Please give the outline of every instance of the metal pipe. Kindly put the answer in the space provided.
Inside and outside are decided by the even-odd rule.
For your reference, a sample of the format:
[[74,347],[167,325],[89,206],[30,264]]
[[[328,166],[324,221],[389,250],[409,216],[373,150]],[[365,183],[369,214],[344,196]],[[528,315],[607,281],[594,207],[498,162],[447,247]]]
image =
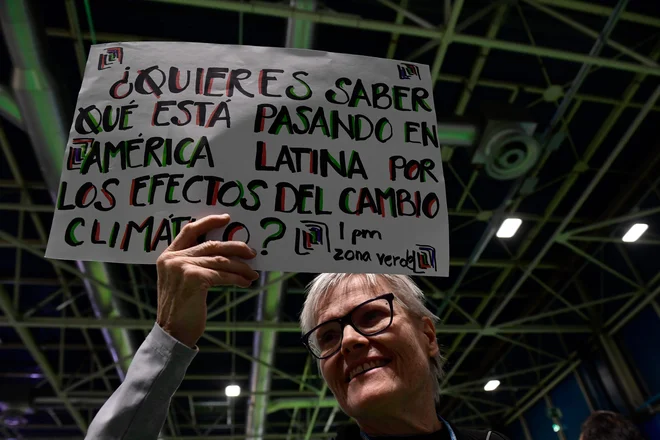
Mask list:
[[[613,109],[600,130],[591,142],[582,158],[582,162],[587,163],[601,144],[623,111],[623,106],[634,96],[645,76],[639,73],[630,84],[624,93],[623,104]],[[552,214],[579,176],[579,172],[575,171],[564,183],[545,211],[544,217],[548,217]],[[511,269],[505,269],[497,279],[493,290],[488,298],[484,299],[478,307],[475,316],[479,316],[493,297],[495,292],[511,273]],[[540,221],[525,239],[521,245],[516,257],[519,258],[531,244],[534,238],[546,223],[545,221]],[[453,374],[467,357],[469,353],[469,349],[454,363],[454,367],[445,377],[443,385],[447,383]],[[651,55],[652,59],[657,60],[660,55],[660,44],[657,44]],[[509,302],[513,295],[509,294],[499,303],[500,311]],[[458,337],[449,352],[458,346],[462,337]],[[519,201],[510,206],[512,211],[517,209]],[[571,217],[565,217],[562,222],[571,221]],[[643,109],[647,108],[652,101],[647,101]],[[533,261],[538,264],[541,260],[537,258]],[[522,267],[535,268],[528,264]],[[474,339],[479,339],[481,335],[477,335]],[[551,240],[545,244],[552,244]],[[476,253],[479,248],[474,248]]]
[[645,106],[639,113],[596,174],[580,197],[572,207],[565,218],[555,230],[552,235],[532,261],[525,269],[522,276],[518,280],[507,295],[496,308],[486,322],[486,326],[490,326],[497,318],[504,308],[515,294],[522,286],[536,266],[546,254],[569,223],[571,219],[577,212],[584,203],[626,145],[636,130],[648,113],[651,107],[660,96],[660,86],[658,86],[650,97]]
[[[468,17],[464,21],[457,25],[456,30],[457,32],[461,32],[480,20],[496,8],[509,1],[510,0],[496,0],[491,2]],[[431,40],[410,53],[405,59],[409,61],[412,61],[419,57],[439,44],[440,40]],[[447,22],[451,12],[450,13],[451,7],[444,16]],[[447,0],[448,3],[451,0]]]
[[[481,48],[478,56],[473,65],[468,82],[464,87],[458,104],[455,110],[455,114],[460,116],[463,115],[467,106],[473,90],[476,85],[485,64],[487,58],[490,52],[490,48]],[[504,3],[498,7],[487,32],[487,38],[495,39],[501,26],[509,6],[507,3]]]
[[[600,16],[606,17],[611,15],[613,8],[606,6],[602,6],[593,2],[592,3],[576,0],[537,0],[541,3],[557,7]],[[660,19],[649,15],[630,12],[624,12],[621,18],[622,20],[654,27],[660,27]]]
[[[87,433],[87,425],[81,413],[73,407],[66,394],[61,390],[59,382],[56,375],[45,356],[40,350],[31,333],[27,328],[20,328],[16,327],[15,330],[23,342],[37,364],[42,371],[56,395],[64,404],[78,427],[83,433]],[[5,292],[4,288],[0,285],[0,309],[3,311],[4,317],[12,327],[19,322],[17,317],[11,305],[9,295]]]
[[[259,3],[247,1],[243,2],[228,0],[149,0],[160,3],[175,4],[221,10],[225,10],[301,20],[311,21],[317,23],[390,33],[397,32],[403,35],[415,36],[438,40],[442,39],[444,32],[438,29],[427,29],[416,26],[406,25],[398,25],[388,22],[363,19],[359,17],[335,13],[311,12],[273,4]],[[484,37],[455,33],[451,42],[467,44],[526,54],[535,55],[598,66],[608,67],[614,69],[660,76],[660,69],[606,58],[593,57],[578,53],[549,48],[531,46],[518,43],[498,40],[490,40]]]
[[[588,74],[591,67],[590,64],[584,63],[573,81],[569,90],[564,96],[561,103],[553,115],[549,124],[542,136],[542,145],[546,145],[552,135],[554,134],[555,128],[563,116],[578,90],[582,85]],[[589,56],[598,56],[609,36],[615,27],[629,0],[619,0],[615,8],[606,23],[596,41],[589,52]]]
[[447,24],[445,32],[440,42],[431,70],[431,77],[433,86],[437,82],[439,73],[441,69],[448,47],[452,43],[455,30],[463,6],[464,0],[456,0],[452,8],[451,15]]
[[[617,313],[611,316],[609,320],[602,326],[607,329],[610,335],[618,330],[610,326],[621,321],[620,317],[628,309],[631,304],[636,304],[639,306],[634,310],[630,311],[624,316],[623,323],[627,322],[641,310],[644,306],[639,307],[640,299],[645,298],[649,296],[648,287],[653,286],[656,282],[660,280],[660,273],[648,282],[647,287],[642,288],[635,292],[633,292],[633,296],[628,302],[618,309]],[[651,160],[644,171],[640,172],[636,183],[630,188],[636,188],[640,183],[645,181],[644,179],[648,172],[653,169],[654,160]],[[572,284],[574,280],[581,271],[588,263],[584,262],[574,275],[566,282],[564,287],[560,291],[565,290],[568,286]],[[649,188],[640,199],[640,201],[630,210],[633,212],[637,211],[642,203],[651,192]],[[538,399],[539,394],[533,393],[524,397],[522,401],[531,395],[536,396],[531,404],[534,404]],[[628,199],[625,195],[620,194],[618,199]],[[618,295],[619,299],[624,296],[630,296],[630,294]],[[546,308],[550,307],[551,303],[547,303]],[[614,297],[606,299],[613,301]],[[572,353],[569,357],[573,356],[577,353]],[[631,189],[626,192],[630,193]],[[593,305],[596,301],[591,302]],[[602,249],[601,245],[598,249]],[[553,372],[548,376],[552,376]]]
[[[82,285],[88,283],[94,286],[97,290],[102,290],[109,295],[133,304],[138,307],[141,307],[150,312],[155,316],[157,310],[149,305],[136,301],[133,297],[110,285],[95,273],[89,274],[76,269],[70,265],[61,260],[50,260],[49,263],[55,268],[72,274],[80,278]],[[0,230],[0,237],[5,241],[14,245],[14,247],[19,247],[36,256],[43,258],[43,253],[20,241],[4,231]]]
[[[391,33],[390,41],[386,55],[386,58],[390,59],[394,58],[400,35],[397,33]],[[394,24],[400,25],[403,23],[405,14],[404,15],[404,11],[407,11],[408,0],[401,0],[401,6],[397,13]]]
[[609,334],[613,335],[616,333],[624,326],[645,307],[649,304],[653,302],[658,295],[660,295],[660,285],[652,291],[647,293],[636,305],[634,309],[628,313],[625,317],[620,320],[609,330]]
[[660,68],[647,66],[605,58],[593,56],[539,46],[525,45],[518,43],[500,40],[490,40],[484,37],[462,34],[455,34],[453,42],[502,50],[510,52],[533,55],[586,64],[631,72],[648,74],[656,76],[660,75]]
[[[269,397],[266,393],[270,390],[272,378],[270,365],[274,364],[276,340],[276,329],[264,329],[254,332],[253,343],[253,357],[262,361],[252,363],[250,379],[250,391],[252,395],[248,400],[246,430],[246,435],[260,439],[265,433],[266,413]],[[260,292],[258,298],[256,322],[266,324],[274,324],[278,322],[279,314],[279,306],[284,288],[282,281],[269,286]],[[260,285],[265,285],[273,279],[281,278],[281,272],[262,272],[260,281]]]
[[20,110],[11,90],[0,84],[0,115],[4,117],[14,125],[24,130],[23,121]]
[[[543,95],[547,89],[529,84],[523,84],[497,80],[481,79],[476,84],[480,86],[510,90],[513,94],[522,91],[537,95]],[[145,40],[154,41],[165,41],[165,39],[154,36],[149,36],[129,34],[101,32],[96,34],[99,42],[130,41],[141,41]],[[578,94],[575,98],[587,102],[591,102],[609,105],[616,105],[621,104],[619,100],[607,97],[588,94]],[[60,28],[46,28],[47,35],[53,37],[75,39],[75,36],[68,30]],[[444,81],[463,84],[468,79],[458,75],[439,73],[439,80]],[[641,108],[644,103],[634,102],[629,102],[625,104],[627,108]],[[83,32],[82,36],[86,41],[91,39],[89,32]],[[487,9],[490,9],[503,1],[501,0],[488,6]],[[660,106],[655,106],[652,111],[660,111]],[[438,45],[438,41],[433,41],[434,45]],[[457,29],[461,28],[460,24]]]
[[587,232],[602,228],[619,223],[627,222],[642,217],[649,216],[660,213],[660,207],[653,208],[637,211],[617,217],[606,220],[600,222],[592,223],[586,226],[573,229],[565,232],[563,235],[571,239],[575,238],[575,236],[584,232]]
[[321,392],[318,397],[317,405],[315,405],[311,416],[309,419],[306,433],[305,434],[304,440],[310,440],[311,436],[312,436],[313,432],[321,407],[318,403],[324,400],[327,393],[328,387],[327,382],[324,381],[322,387]]
[[531,395],[536,395],[537,399],[533,399],[519,407],[511,415],[505,414],[506,419],[505,424],[511,423],[521,415],[541,398],[545,395],[564,379],[569,374],[574,371],[581,362],[580,360],[565,361],[559,365],[540,382],[544,383],[547,378],[551,377],[556,372],[560,372],[557,376],[540,390],[534,389],[530,390],[520,401],[523,401]]
[[[557,12],[553,9],[544,6],[535,0],[523,0],[527,3],[539,10],[553,17],[576,30],[597,40],[602,35],[588,27],[562,14]],[[625,46],[607,37],[604,41],[605,44],[628,56],[648,66],[658,67],[658,64],[654,61],[644,56],[639,54]]]
[[[570,221],[570,217],[576,213],[611,165],[648,112],[650,107],[660,96],[660,86],[658,86],[643,108],[630,126],[580,198],[567,215],[566,222]],[[493,313],[486,324],[493,322],[523,283],[534,268],[534,263],[541,260],[553,243],[559,233],[561,233],[566,225],[562,223],[558,228],[539,253],[531,265],[527,267],[523,275],[514,286],[507,296]],[[518,401],[523,401],[533,395],[537,397],[531,399],[506,420],[507,425],[513,421],[536,402],[538,398],[548,391],[579,365],[579,360],[572,363],[550,384],[541,391],[534,389]],[[628,313],[621,322],[628,322],[640,309],[639,304],[636,309]],[[660,287],[647,296],[652,300],[660,291]],[[615,333],[621,326],[617,325],[609,330],[609,334]],[[550,377],[555,373],[554,371],[545,377]],[[642,308],[648,303],[644,300]],[[629,303],[636,299],[632,298]]]
[[84,72],[86,57],[84,51],[84,45],[76,8],[75,0],[66,0],[65,4],[69,25],[70,32],[74,35],[74,48],[79,70],[82,78]]
[[[98,329],[102,328],[119,329],[131,329],[140,330],[153,328],[153,321],[136,319],[120,318],[84,318],[70,317],[65,320],[51,317],[32,317],[20,321],[14,325],[23,328],[59,328]],[[491,336],[498,334],[578,333],[592,333],[592,328],[586,325],[564,325],[560,326],[544,325],[519,325],[503,327],[485,327],[473,324],[446,324],[436,328],[436,334],[448,334],[467,333]],[[249,321],[238,321],[229,323],[218,321],[207,322],[207,331],[248,332],[270,330],[279,332],[300,333],[300,327],[296,322],[260,323]],[[254,360],[254,358],[239,350],[233,348],[210,336],[203,336],[223,348],[249,360]],[[0,316],[0,327],[12,327],[7,318]]]
[[283,399],[276,400],[268,404],[268,415],[284,409],[305,408],[310,408],[317,407],[321,408],[336,407],[338,404],[335,398],[325,398],[321,399],[313,397],[311,398]]
[[[12,86],[43,176],[53,200],[56,200],[64,154],[64,148],[68,135],[62,116],[61,104],[45,64],[40,39],[29,9],[29,2],[18,0],[7,0],[0,3],[0,21],[13,65]],[[114,363],[135,352],[127,332],[119,330],[112,332],[101,329]],[[95,313],[100,317],[108,313],[111,309],[120,313],[119,305],[108,290],[95,287],[85,280],[85,287]],[[80,271],[91,275],[110,285],[110,280],[106,266],[99,263],[87,263],[77,262]],[[118,374],[122,379],[125,373],[121,367],[117,367]]]
[[[406,7],[407,0],[403,1],[401,6],[397,5],[389,0],[376,0],[380,3],[392,9],[397,12],[398,16],[406,17],[413,22],[417,23],[420,26],[427,29],[433,29],[437,28],[433,24],[414,14],[407,10]],[[403,21],[403,19],[399,20],[397,17],[395,24],[401,24]]]

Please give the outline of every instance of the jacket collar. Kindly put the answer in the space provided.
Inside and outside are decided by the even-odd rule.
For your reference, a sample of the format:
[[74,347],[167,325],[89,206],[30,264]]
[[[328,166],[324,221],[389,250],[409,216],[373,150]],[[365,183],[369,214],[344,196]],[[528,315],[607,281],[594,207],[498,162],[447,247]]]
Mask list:
[[[359,426],[355,425],[350,425],[339,430],[336,440],[350,440],[354,439],[369,440],[376,440],[368,435],[360,430]],[[449,436],[451,440],[458,440],[456,433],[452,427],[449,422],[448,422],[438,414],[438,418],[443,424],[443,428],[447,429]],[[387,439],[387,437],[379,437],[378,440],[383,440]]]

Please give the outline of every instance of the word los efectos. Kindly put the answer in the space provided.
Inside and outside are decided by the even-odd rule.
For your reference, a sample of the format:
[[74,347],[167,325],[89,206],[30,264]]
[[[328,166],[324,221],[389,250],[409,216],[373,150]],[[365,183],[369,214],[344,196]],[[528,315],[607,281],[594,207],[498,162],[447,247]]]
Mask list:
[[[161,173],[141,176],[134,178],[130,181],[130,189],[127,195],[128,199],[128,205],[137,207],[152,206],[163,201],[167,204],[178,204],[184,202],[190,204],[204,204],[208,206],[239,206],[248,211],[256,211],[263,205],[258,191],[268,188],[268,184],[264,180],[254,179],[245,184],[239,180],[227,180],[219,176],[203,175],[186,176],[182,174]],[[103,212],[109,211],[117,206],[117,188],[119,184],[119,179],[111,178],[103,182],[100,186],[92,182],[85,182],[76,189],[70,189],[67,181],[61,182],[57,206],[58,210],[65,210],[83,209],[92,207],[97,210]]]

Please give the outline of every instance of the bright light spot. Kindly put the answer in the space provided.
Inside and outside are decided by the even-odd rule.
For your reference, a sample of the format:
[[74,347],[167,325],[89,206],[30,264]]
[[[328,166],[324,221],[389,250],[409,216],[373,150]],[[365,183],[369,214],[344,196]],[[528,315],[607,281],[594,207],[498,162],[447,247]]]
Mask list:
[[622,241],[627,242],[634,242],[638,240],[648,228],[648,224],[637,223],[632,226],[626,233],[622,238]]
[[228,385],[225,389],[225,393],[227,397],[236,397],[240,395],[241,388],[237,385]]
[[509,218],[504,220],[502,224],[496,234],[497,238],[509,238],[513,237],[522,223],[522,220],[517,218]]
[[487,391],[493,391],[499,387],[500,383],[500,381],[498,380],[491,380],[484,386],[484,390]]
[[559,432],[561,429],[560,425],[556,424],[557,423],[553,423],[552,428],[554,432]]

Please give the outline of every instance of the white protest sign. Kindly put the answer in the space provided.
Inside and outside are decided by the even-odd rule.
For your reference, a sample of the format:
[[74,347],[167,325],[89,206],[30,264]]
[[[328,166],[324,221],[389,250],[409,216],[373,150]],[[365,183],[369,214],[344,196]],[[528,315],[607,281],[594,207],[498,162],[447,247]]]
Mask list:
[[259,254],[251,263],[254,269],[299,272],[341,272],[396,273],[436,276],[448,275],[449,254],[447,209],[429,66],[368,57],[304,50],[184,43],[139,42],[96,45],[91,49],[66,150],[57,204],[46,254],[50,258],[152,264],[186,223],[210,214],[229,213],[232,223],[209,238],[247,241]]

